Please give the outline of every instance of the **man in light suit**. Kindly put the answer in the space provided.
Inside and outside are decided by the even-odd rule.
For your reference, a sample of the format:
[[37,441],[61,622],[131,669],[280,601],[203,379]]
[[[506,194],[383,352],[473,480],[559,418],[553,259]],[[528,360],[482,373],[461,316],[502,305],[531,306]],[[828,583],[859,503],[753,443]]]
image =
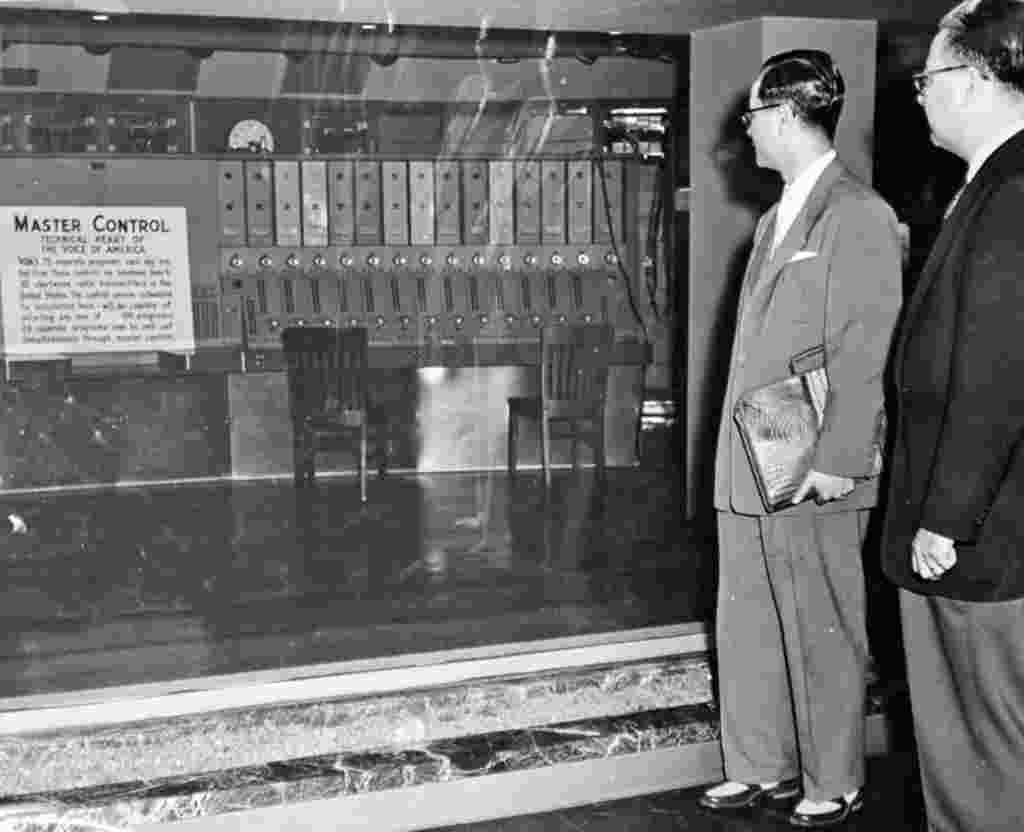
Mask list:
[[1024,349],[1021,328],[1024,318],[1024,3],[1011,0],[972,0],[957,7],[941,21],[923,70],[913,79],[935,143],[969,163],[965,183],[948,212],[906,308],[891,364],[897,403],[882,551],[884,572],[899,586],[908,679],[929,830],[937,832],[1018,832],[1024,828]]
[[[843,79],[827,53],[799,49],[769,58],[752,85],[744,120],[760,166],[777,170],[786,183],[781,200],[760,219],[744,280],[717,449],[714,498],[719,530],[719,576],[716,639],[725,780],[704,793],[700,802],[711,810],[733,810],[757,805],[789,810],[792,824],[814,828],[841,823],[862,806],[865,680],[868,657],[861,547],[866,513],[876,502],[875,440],[883,401],[882,375],[901,298],[901,247],[897,220],[891,208],[869,187],[852,177],[837,159],[832,143],[844,96]],[[822,344],[825,340],[830,393],[813,467],[789,508],[767,513],[732,418],[738,395],[791,375],[790,360],[800,352]]]

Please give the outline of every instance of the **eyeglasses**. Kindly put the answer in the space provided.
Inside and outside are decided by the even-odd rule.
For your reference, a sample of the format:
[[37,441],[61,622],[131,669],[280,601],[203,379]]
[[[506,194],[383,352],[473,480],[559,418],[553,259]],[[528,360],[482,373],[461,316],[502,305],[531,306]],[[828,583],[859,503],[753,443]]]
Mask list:
[[753,118],[753,114],[759,111],[766,110],[783,106],[784,102],[779,102],[770,104],[747,108],[739,117],[740,122],[744,128],[749,128],[750,125]]
[[916,73],[911,78],[916,94],[921,96],[927,90],[932,81],[932,76],[939,74],[956,70],[967,69],[971,66],[966,64],[952,66],[944,67],[932,70],[928,70]]

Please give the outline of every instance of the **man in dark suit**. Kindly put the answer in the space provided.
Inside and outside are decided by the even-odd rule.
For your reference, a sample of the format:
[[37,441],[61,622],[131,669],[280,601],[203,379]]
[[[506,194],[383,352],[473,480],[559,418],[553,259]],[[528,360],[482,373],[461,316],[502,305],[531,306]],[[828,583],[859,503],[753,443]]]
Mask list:
[[[781,200],[760,219],[744,279],[717,449],[714,497],[719,533],[719,576],[716,641],[722,743],[726,780],[705,792],[700,803],[715,811],[769,804],[792,807],[791,822],[804,827],[824,827],[841,822],[861,807],[864,772],[864,693],[867,658],[861,545],[866,511],[876,503],[874,442],[882,405],[882,375],[901,298],[901,243],[894,211],[870,188],[850,175],[836,157],[832,144],[845,93],[841,74],[828,55],[817,50],[797,50],[769,58],[752,86],[744,119],[759,165],[778,171],[786,184]],[[733,408],[742,392],[788,377],[793,356],[825,343],[831,392],[811,471],[790,507],[770,514],[764,506],[733,419]]]
[[894,351],[892,368],[897,407],[883,543],[883,569],[899,585],[908,675],[929,828],[938,832],[1024,830],[1024,345],[1021,328],[1024,324],[1024,3],[1011,0],[974,0],[956,7],[941,22],[915,86],[935,143],[968,162],[967,179],[944,221],[907,306]]

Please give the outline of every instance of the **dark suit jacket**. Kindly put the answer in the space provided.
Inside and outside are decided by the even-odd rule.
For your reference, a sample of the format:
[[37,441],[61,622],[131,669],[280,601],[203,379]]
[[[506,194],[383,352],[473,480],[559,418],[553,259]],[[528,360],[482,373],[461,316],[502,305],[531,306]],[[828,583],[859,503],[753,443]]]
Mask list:
[[883,398],[883,373],[902,296],[901,251],[896,215],[880,196],[834,161],[823,171],[773,257],[768,256],[778,205],[761,217],[744,279],[716,454],[714,502],[716,509],[751,515],[766,514],[732,415],[737,397],[745,391],[789,376],[792,356],[822,343],[825,314],[826,281],[828,285],[828,370],[831,390],[824,424],[812,466],[822,473],[861,478],[852,495],[818,506],[812,499],[779,513],[830,513],[868,508],[876,504],[877,482],[870,476],[874,460],[873,442]]
[[[1021,440],[1024,429],[1024,131],[1000,147],[968,183],[939,234],[906,308],[893,353],[892,380],[896,395],[896,421],[889,464],[889,487],[883,541],[883,569],[894,582],[916,592],[970,601],[1000,601],[1024,597],[1024,453]],[[938,581],[923,581],[911,571],[909,546],[919,527],[957,540],[958,563]]]

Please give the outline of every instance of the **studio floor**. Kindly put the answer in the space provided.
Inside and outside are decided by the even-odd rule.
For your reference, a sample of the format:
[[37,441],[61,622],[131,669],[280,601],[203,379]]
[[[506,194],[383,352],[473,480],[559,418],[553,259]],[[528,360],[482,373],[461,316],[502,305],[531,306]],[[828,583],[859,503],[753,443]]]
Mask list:
[[[439,829],[433,832],[756,832],[781,832],[795,829],[785,817],[752,810],[727,815],[713,814],[699,806],[697,799],[706,786],[658,793],[619,801],[595,804],[542,814],[515,817]],[[922,804],[912,751],[897,751],[868,760],[864,808],[838,828],[847,832],[877,832],[881,830],[924,832],[925,826]]]
[[0,699],[206,676],[610,632],[707,620],[714,606],[713,544],[683,526],[680,487],[671,469],[611,469],[603,486],[591,470],[557,472],[549,492],[536,472],[417,475],[392,474],[369,480],[369,501],[361,506],[353,477],[325,478],[299,489],[289,480],[210,483],[0,495],[0,508],[9,525],[0,538]]

